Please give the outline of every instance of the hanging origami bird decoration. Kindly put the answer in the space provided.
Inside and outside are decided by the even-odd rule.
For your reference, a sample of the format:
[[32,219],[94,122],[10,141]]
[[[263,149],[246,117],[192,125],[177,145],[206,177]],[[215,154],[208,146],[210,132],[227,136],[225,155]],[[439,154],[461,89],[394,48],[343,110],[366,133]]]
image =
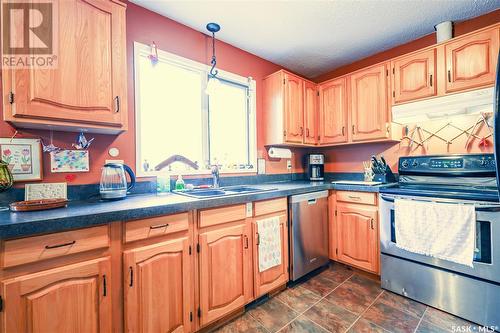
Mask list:
[[71,145],[78,150],[87,150],[90,146],[94,139],[94,138],[87,140],[83,132],[80,132],[76,139],[76,142]]

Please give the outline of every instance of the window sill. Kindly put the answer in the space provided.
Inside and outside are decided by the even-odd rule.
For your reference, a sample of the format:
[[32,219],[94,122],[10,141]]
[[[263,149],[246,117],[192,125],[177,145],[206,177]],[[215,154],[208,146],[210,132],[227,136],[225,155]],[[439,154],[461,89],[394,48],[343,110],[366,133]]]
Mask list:
[[[185,171],[172,171],[168,173],[172,176],[180,175],[185,176],[211,176],[211,170],[187,170]],[[240,174],[245,175],[257,174],[257,168],[252,169],[232,170],[220,170],[220,176],[229,175],[236,175]],[[145,172],[139,171],[141,172],[137,172],[136,177],[139,178],[155,177],[161,174],[162,175],[166,173],[165,171],[159,171]]]

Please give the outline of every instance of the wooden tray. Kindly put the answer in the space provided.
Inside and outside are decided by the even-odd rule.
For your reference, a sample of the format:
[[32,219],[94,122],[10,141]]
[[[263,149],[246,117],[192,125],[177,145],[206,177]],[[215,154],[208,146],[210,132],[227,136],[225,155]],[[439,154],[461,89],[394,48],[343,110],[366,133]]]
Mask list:
[[45,210],[63,207],[67,205],[68,199],[41,199],[39,200],[33,200],[14,202],[10,204],[10,210],[16,212],[34,211],[41,210]]

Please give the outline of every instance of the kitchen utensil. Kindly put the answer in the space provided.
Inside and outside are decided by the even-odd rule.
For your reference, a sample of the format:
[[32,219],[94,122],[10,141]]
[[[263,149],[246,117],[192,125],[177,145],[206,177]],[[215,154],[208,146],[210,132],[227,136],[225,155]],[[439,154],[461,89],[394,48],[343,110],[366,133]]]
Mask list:
[[41,199],[39,200],[30,200],[24,201],[14,202],[9,205],[11,211],[18,212],[36,211],[41,210],[45,210],[63,207],[67,205],[68,199]]
[[13,177],[11,172],[8,166],[9,165],[1,160],[0,161],[0,192],[2,192],[7,190],[11,188],[13,184]]
[[[131,168],[125,164],[117,163],[106,163],[102,169],[101,179],[100,184],[100,194],[102,199],[112,200],[121,199],[125,198],[127,194],[135,185],[135,175]],[[125,173],[126,171],[129,175],[131,181],[127,187],[127,182]]]

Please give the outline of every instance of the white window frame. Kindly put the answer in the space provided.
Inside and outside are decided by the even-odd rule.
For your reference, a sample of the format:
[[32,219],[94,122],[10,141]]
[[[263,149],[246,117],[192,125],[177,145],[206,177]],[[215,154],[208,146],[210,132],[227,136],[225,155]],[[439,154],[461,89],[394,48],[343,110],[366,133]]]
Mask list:
[[[251,169],[222,169],[221,174],[257,173],[257,134],[256,111],[256,82],[250,77],[246,77],[222,70],[218,69],[218,73],[217,77],[224,80],[248,87],[248,94],[247,98],[249,118],[249,146],[250,162],[254,167]],[[135,134],[136,138],[135,142],[136,154],[136,173],[137,177],[149,177],[158,175],[158,171],[145,172],[142,167],[140,158],[141,154],[141,134],[140,117],[137,116],[140,111],[140,101],[139,90],[140,84],[139,69],[135,61],[141,56],[147,56],[151,54],[151,46],[134,41],[134,59],[135,115]],[[202,87],[206,87],[208,80],[208,76],[211,66],[158,49],[158,55],[159,61],[166,62],[176,66],[201,73],[203,78]],[[209,156],[208,147],[209,137],[208,128],[208,119],[209,113],[208,96],[202,91],[202,101],[203,145],[202,149],[204,158]],[[210,170],[190,170],[182,172],[176,172],[176,174],[189,175],[205,175],[210,174]]]

